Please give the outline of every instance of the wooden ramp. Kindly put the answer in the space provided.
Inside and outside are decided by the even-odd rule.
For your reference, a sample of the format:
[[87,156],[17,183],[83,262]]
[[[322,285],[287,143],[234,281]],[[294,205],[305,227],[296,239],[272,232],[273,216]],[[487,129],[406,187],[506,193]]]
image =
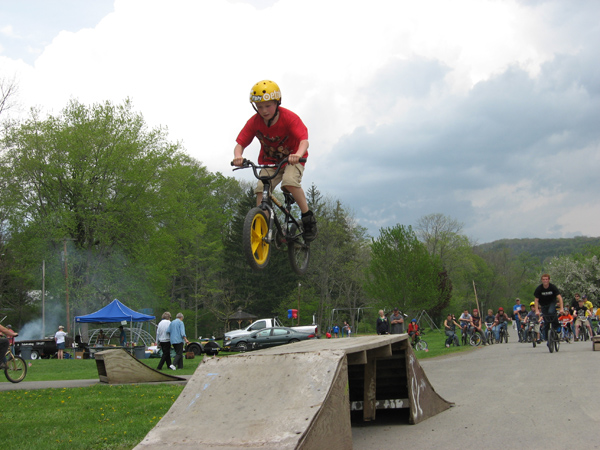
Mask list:
[[351,410],[362,410],[363,420],[375,421],[377,409],[408,408],[409,423],[417,423],[450,407],[450,403],[441,398],[432,387],[413,353],[406,335],[394,335],[306,341],[247,354],[203,360],[179,397],[164,417],[135,449],[145,449],[235,449],[352,449]]
[[180,381],[185,381],[185,378],[174,376],[151,368],[146,365],[122,349],[100,351],[95,354],[96,364],[100,381],[105,383],[114,384],[140,383],[153,382]]

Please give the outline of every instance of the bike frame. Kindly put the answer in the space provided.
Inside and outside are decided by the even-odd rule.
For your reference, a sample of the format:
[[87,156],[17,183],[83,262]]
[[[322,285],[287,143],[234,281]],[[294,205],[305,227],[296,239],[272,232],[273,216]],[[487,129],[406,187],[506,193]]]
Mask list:
[[[272,194],[271,185],[271,180],[277,176],[281,169],[283,164],[287,163],[287,158],[285,158],[276,165],[256,165],[250,161],[245,159],[242,167],[233,170],[237,170],[248,167],[252,168],[255,177],[263,183],[262,199],[259,208],[268,212],[269,218],[269,231],[266,240],[269,244],[273,243],[277,246],[273,232],[273,226],[280,233],[284,240],[280,243],[286,243],[290,241],[295,241],[299,237],[303,235],[304,231],[300,223],[291,213],[291,208],[295,201],[290,192],[283,191],[285,202],[285,206]],[[285,230],[274,211],[273,204],[283,213],[285,222]],[[260,175],[257,169],[270,169],[276,169],[272,175]],[[297,234],[291,235],[291,224],[296,225]],[[306,158],[300,158],[300,162],[305,162]]]

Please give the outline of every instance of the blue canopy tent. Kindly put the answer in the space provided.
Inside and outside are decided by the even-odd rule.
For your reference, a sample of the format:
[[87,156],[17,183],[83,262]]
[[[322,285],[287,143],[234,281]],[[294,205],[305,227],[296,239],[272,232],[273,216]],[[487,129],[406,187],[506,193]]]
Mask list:
[[[75,317],[75,323],[110,323],[127,321],[131,323],[136,322],[146,322],[155,320],[155,316],[143,314],[133,310],[123,304],[118,299],[114,299],[110,304],[95,312],[87,315]],[[133,328],[130,325],[130,330]]]

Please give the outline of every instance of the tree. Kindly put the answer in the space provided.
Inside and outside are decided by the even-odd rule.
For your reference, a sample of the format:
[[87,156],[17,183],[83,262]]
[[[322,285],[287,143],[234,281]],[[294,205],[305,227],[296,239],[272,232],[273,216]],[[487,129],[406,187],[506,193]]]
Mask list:
[[18,90],[18,86],[15,79],[0,78],[0,116],[5,112],[13,108],[17,104],[14,98],[17,94]]
[[88,312],[123,294],[134,307],[147,304],[149,299],[156,298],[147,281],[154,277],[146,258],[140,256],[140,252],[162,227],[170,206],[161,202],[161,190],[168,188],[165,182],[172,167],[183,164],[178,144],[170,144],[163,129],[148,130],[141,115],[134,113],[130,101],[116,107],[109,102],[88,107],[72,100],[60,115],[43,118],[35,110],[22,125],[7,130],[0,159],[0,182],[4,192],[0,202],[13,241],[21,241],[31,254],[22,256],[39,265],[42,260],[48,261],[49,288],[57,294],[66,294],[66,278],[72,304],[81,312]]
[[418,240],[411,226],[396,225],[392,228],[385,228],[380,231],[380,236],[371,243],[371,261],[368,269],[369,279],[366,285],[366,289],[371,295],[379,300],[381,306],[390,309],[396,306],[404,310],[417,310],[434,308],[440,301],[447,302],[447,296],[439,292],[439,287],[448,286],[440,281],[441,263],[438,257],[430,255],[425,245]]

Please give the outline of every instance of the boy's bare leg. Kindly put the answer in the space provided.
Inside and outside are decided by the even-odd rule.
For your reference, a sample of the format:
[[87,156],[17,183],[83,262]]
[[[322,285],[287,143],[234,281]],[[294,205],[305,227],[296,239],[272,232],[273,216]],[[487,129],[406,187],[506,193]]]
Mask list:
[[[285,186],[285,189],[291,193],[299,207],[302,213],[306,213],[309,209],[307,203],[306,197],[302,187]],[[262,198],[262,193],[261,196]]]

